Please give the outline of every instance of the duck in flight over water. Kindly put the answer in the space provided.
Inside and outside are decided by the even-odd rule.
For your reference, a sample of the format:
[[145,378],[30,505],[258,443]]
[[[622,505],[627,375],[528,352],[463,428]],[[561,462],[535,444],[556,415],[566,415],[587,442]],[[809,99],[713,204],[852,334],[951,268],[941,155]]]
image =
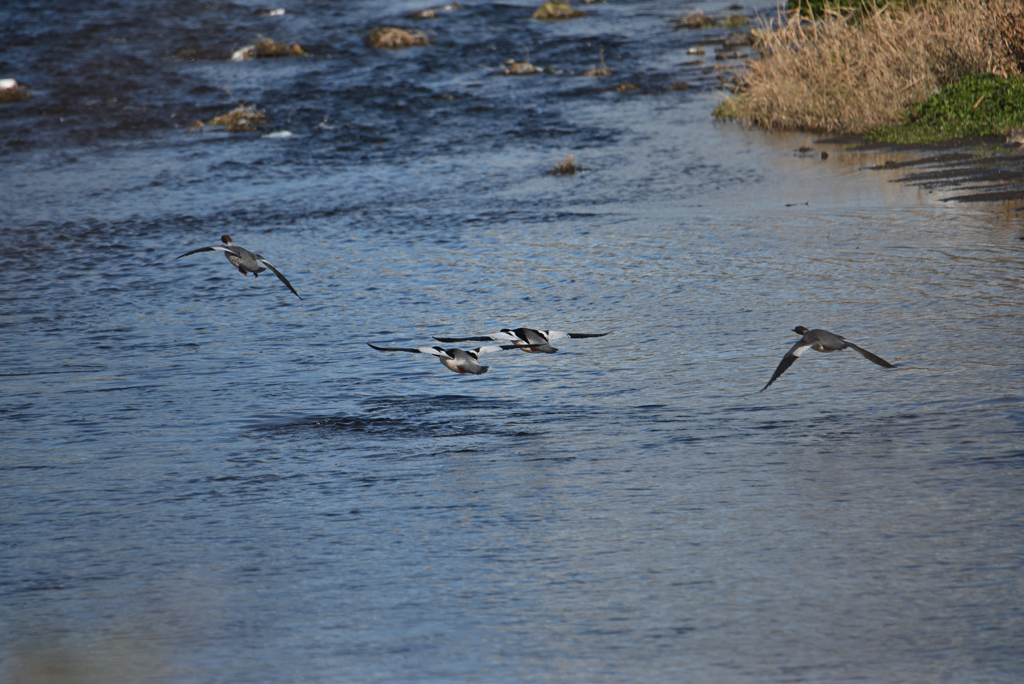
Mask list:
[[887,368],[895,368],[892,364],[840,336],[821,329],[809,330],[802,326],[797,326],[792,330],[801,336],[801,339],[795,343],[785,355],[772,376],[761,392],[765,390],[789,368],[806,350],[811,349],[822,352],[831,352],[840,351],[848,348],[856,351],[869,360],[878,365]]
[[482,354],[517,348],[518,346],[513,344],[484,346],[469,350],[454,348],[447,350],[439,346],[412,348],[394,348],[377,346],[371,343],[366,343],[373,349],[386,352],[403,352],[429,354],[439,357],[440,362],[451,371],[462,374],[482,374],[488,372],[489,366],[483,366],[479,364],[479,356]]
[[611,333],[600,333],[596,334],[584,333],[571,333],[549,330],[545,331],[521,327],[514,329],[503,329],[498,332],[481,336],[463,337],[446,337],[434,336],[435,340],[447,343],[469,341],[513,341],[513,346],[530,353],[554,353],[559,350],[549,344],[552,340],[588,338],[604,336]]
[[269,262],[261,256],[234,244],[229,235],[224,235],[220,238],[224,245],[217,245],[200,248],[185,253],[175,258],[180,258],[196,253],[210,251],[222,251],[231,264],[244,276],[251,272],[257,279],[259,274],[268,268],[284,283],[293,294],[302,299],[287,279]]

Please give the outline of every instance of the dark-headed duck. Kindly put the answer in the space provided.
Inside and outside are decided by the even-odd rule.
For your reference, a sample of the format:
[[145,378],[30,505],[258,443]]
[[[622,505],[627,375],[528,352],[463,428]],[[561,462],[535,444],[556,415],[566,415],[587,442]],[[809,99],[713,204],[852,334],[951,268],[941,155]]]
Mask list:
[[765,390],[789,368],[806,350],[811,349],[822,352],[834,352],[848,349],[853,349],[869,360],[878,365],[887,368],[895,368],[892,364],[840,336],[825,330],[819,329],[809,330],[802,326],[797,326],[792,330],[801,336],[801,339],[795,343],[785,355],[772,376],[761,392]]
[[180,258],[196,253],[210,251],[222,251],[231,264],[244,276],[251,272],[257,279],[259,274],[269,268],[298,298],[302,299],[287,279],[271,263],[261,256],[234,244],[229,235],[222,235],[221,240],[225,245],[217,245],[196,249],[185,253],[175,258]]

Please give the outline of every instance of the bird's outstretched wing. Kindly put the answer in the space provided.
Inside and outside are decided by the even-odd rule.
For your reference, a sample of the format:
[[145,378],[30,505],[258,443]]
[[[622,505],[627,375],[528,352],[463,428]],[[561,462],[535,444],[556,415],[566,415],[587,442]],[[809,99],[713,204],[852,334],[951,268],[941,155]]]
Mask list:
[[505,340],[509,341],[518,339],[513,335],[503,332],[497,332],[495,333],[480,336],[458,337],[450,337],[432,336],[435,340],[446,343],[453,343],[469,341],[482,341]]
[[763,392],[777,380],[811,345],[807,344],[801,339],[793,345],[783,358],[769,381],[760,391]]
[[279,279],[302,301],[302,298],[282,273],[277,270],[271,263],[261,256],[257,255],[257,260],[272,270]]
[[237,254],[236,250],[226,246],[215,245],[215,246],[204,247],[192,250],[181,255],[175,258],[177,259],[197,253],[211,251],[219,251],[228,252],[233,254]]
[[478,355],[481,354],[489,353],[506,350],[519,349],[519,350],[543,347],[548,346],[545,344],[536,344],[532,345],[516,344],[509,344],[505,345],[491,345],[478,347],[474,350]]
[[370,343],[366,343],[372,348],[379,351],[390,352],[403,352],[428,354],[436,356],[442,356],[442,351],[432,347],[410,348],[399,348],[381,347]]
[[895,368],[895,366],[881,358],[847,340],[844,340],[849,347],[859,353],[867,359],[880,366],[887,368]]
[[558,331],[546,331],[547,338],[551,341],[555,340],[568,338],[575,339],[599,337],[611,334],[609,333],[570,333]]

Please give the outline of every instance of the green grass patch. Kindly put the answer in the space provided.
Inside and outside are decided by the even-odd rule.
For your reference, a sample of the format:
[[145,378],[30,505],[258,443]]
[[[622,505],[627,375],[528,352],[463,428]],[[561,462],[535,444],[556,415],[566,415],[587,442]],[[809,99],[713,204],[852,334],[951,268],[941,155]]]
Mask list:
[[712,113],[713,118],[722,121],[743,118],[738,104],[739,98],[735,95],[720,102],[715,108]]
[[960,138],[1005,135],[1011,128],[1024,128],[1024,78],[1018,77],[1003,78],[989,73],[968,75],[934,93],[926,101],[911,108],[901,125],[876,127],[868,131],[865,137],[876,142],[903,144],[929,143]]

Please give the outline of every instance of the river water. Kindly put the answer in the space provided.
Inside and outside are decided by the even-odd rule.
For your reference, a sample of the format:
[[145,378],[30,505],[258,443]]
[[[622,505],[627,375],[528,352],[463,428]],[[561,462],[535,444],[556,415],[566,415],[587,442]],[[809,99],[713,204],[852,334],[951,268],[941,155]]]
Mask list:
[[[613,2],[585,7],[589,17],[555,24],[529,19],[533,3],[476,3],[423,24],[404,17],[420,3],[294,2],[283,17],[260,17],[253,2],[39,2],[0,7],[0,69],[33,87],[32,100],[0,107],[0,340],[0,680],[16,682],[679,682],[1017,682],[1024,678],[1024,241],[1017,204],[960,205],[866,167],[902,156],[817,144],[811,135],[769,135],[711,121],[721,62],[685,51],[725,30],[673,31],[668,21],[695,7],[672,2]],[[453,375],[430,356],[378,353],[365,345],[429,346],[432,335],[480,334],[520,326],[611,335],[559,342],[558,354],[493,353],[487,375]],[[897,365],[885,371],[854,353],[806,354],[765,393],[760,391],[793,340],[795,324],[834,330]],[[271,274],[245,279],[216,252],[173,258],[227,234],[270,259],[297,288],[301,301]],[[272,128],[254,134],[188,127],[235,106],[223,88],[266,111]],[[394,52],[369,51],[361,36],[381,23],[429,28],[434,46]],[[300,43],[311,57],[232,63],[226,57],[259,34]],[[523,78],[499,75],[503,61],[525,57],[553,72]],[[546,173],[570,152],[585,170],[571,177]],[[583,77],[602,52],[613,77]]]

